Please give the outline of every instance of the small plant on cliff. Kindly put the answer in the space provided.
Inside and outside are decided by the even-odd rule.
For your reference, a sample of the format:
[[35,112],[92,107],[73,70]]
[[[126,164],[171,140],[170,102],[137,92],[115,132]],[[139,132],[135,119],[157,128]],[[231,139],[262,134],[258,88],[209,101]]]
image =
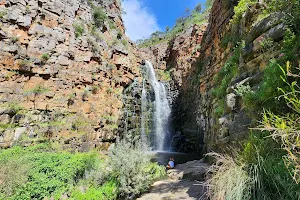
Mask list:
[[24,92],[24,95],[28,96],[30,95],[34,95],[33,104],[34,102],[34,110],[36,107],[36,97],[40,95],[48,92],[49,90],[49,89],[44,87],[41,85],[37,85],[37,86],[31,89]]
[[44,63],[44,64],[50,59],[50,55],[47,53],[43,53],[41,56],[42,63]]
[[255,0],[243,0],[239,1],[238,5],[234,7],[234,13],[235,13],[231,21],[233,23],[238,24],[242,18],[245,13],[249,10],[250,6],[254,5],[257,1]]
[[84,26],[82,22],[80,21],[76,21],[73,25],[75,33],[74,31],[75,35],[76,39],[77,38],[82,36],[84,32]]
[[6,10],[1,10],[0,13],[0,19],[6,18],[5,17],[7,14],[7,10],[5,9]]
[[15,102],[9,102],[4,105],[9,111],[9,112],[13,113],[17,113],[23,109],[24,109],[19,103]]
[[94,13],[92,13],[95,24],[99,29],[102,25],[103,27],[103,25],[107,19],[107,15],[106,14],[102,8],[97,6],[93,6],[92,11]]
[[18,42],[19,41],[19,37],[15,36],[11,38],[11,42],[14,43]]

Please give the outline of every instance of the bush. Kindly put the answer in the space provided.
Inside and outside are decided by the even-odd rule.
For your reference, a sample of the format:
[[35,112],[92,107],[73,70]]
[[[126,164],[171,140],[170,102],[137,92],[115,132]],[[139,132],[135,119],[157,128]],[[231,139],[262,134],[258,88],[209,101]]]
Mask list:
[[[84,175],[85,171],[91,168],[94,163],[95,158],[95,154],[80,153],[76,154],[66,153],[58,153],[53,151],[46,145],[38,145],[38,146],[26,148],[16,147],[6,150],[2,150],[0,153],[0,160],[1,170],[6,169],[5,173],[12,176],[8,178],[12,180],[15,175],[15,180],[14,184],[11,180],[12,189],[10,190],[13,191],[11,195],[7,193],[8,190],[6,189],[6,199],[43,199],[46,197],[52,197],[59,198],[64,193],[68,191],[72,185],[73,185]],[[24,171],[23,175],[19,174]]]
[[103,9],[102,8],[97,6],[93,6],[93,10],[91,11],[94,13],[92,13],[95,24],[99,29],[104,23],[106,19],[107,21],[107,16]]
[[119,192],[121,197],[125,197],[134,196],[146,191],[150,186],[155,179],[162,177],[165,173],[164,167],[161,167],[156,164],[151,163],[151,156],[144,151],[147,149],[143,149],[138,145],[133,147],[131,144],[124,141],[122,141],[114,147],[110,153],[110,158],[109,165],[111,168],[113,177],[115,177],[119,184]]
[[234,7],[234,13],[235,13],[231,21],[233,23],[238,24],[240,21],[244,13],[246,13],[246,12],[249,8],[249,7],[257,2],[256,0],[240,0],[237,6]]
[[18,158],[20,159],[12,159],[1,163],[0,174],[0,193],[4,194],[4,196],[10,196],[14,193],[17,188],[23,186],[28,180],[28,172],[31,168],[30,164],[25,162],[22,158]]
[[83,192],[79,190],[81,189],[76,188],[71,194],[71,199],[78,200],[113,200],[117,199],[117,185],[114,181],[110,181],[106,183],[99,187],[94,187],[92,186],[88,188]]
[[47,53],[43,53],[45,54],[42,54],[41,58],[44,63],[46,63],[50,58],[49,54]]
[[82,36],[84,32],[84,24],[83,26],[82,22],[78,21],[74,23],[73,26],[75,30],[75,37],[77,38]]

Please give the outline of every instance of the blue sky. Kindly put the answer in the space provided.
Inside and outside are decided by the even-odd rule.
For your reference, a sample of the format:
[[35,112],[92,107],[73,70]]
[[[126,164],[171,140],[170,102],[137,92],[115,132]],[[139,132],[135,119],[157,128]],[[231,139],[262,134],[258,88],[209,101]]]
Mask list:
[[166,26],[172,27],[175,23],[177,18],[185,14],[185,9],[188,8],[193,9],[200,1],[203,5],[206,0],[124,0],[122,4],[123,8],[126,13],[123,17],[126,29],[126,34],[134,41],[148,37],[152,33],[156,31],[164,31]]

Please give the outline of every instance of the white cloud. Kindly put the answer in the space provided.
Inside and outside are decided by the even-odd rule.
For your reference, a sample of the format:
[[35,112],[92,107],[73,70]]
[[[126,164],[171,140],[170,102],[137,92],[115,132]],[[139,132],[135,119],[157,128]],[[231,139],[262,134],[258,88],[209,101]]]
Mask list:
[[135,41],[139,39],[145,38],[149,36],[154,32],[160,30],[159,26],[156,19],[154,15],[147,10],[147,8],[143,5],[141,1],[137,0],[125,0],[122,4],[123,7],[126,13],[126,14],[123,15],[123,19],[125,24],[126,30],[126,34],[129,36],[131,40]]

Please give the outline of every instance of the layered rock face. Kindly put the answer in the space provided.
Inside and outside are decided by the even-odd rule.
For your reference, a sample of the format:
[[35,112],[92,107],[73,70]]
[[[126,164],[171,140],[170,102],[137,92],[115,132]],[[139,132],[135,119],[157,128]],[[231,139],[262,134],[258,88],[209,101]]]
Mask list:
[[196,71],[192,66],[200,55],[201,41],[207,25],[206,23],[200,26],[194,25],[188,29],[177,35],[173,40],[160,43],[149,48],[145,48],[141,49],[141,56],[146,59],[151,61],[156,69],[157,74],[159,75],[161,71],[170,73],[170,80],[164,80],[163,77],[158,76],[165,84],[168,91],[168,96],[172,109],[171,121],[173,132],[173,140],[171,146],[172,149],[185,152],[190,151],[197,151],[201,140],[195,121],[190,121],[193,124],[184,126],[184,122],[188,121],[195,113],[194,111],[190,112],[189,108],[192,103],[192,96],[194,96],[190,87],[192,84],[191,76]]
[[63,0],[0,0],[0,92],[0,147],[9,147],[20,140],[29,145],[32,141],[54,140],[62,144],[67,148],[86,150],[93,147],[106,147],[118,137],[118,125],[123,115],[122,108],[123,108],[122,95],[123,91],[135,78],[140,77],[137,56],[135,46],[125,37],[123,22],[121,16],[120,2],[116,0],[101,1]]
[[[170,93],[173,106],[174,143],[175,150],[196,151],[224,150],[226,146],[236,146],[247,138],[251,124],[254,118],[246,112],[242,97],[237,90],[241,87],[256,91],[262,80],[265,67],[271,59],[279,56],[285,27],[280,21],[281,16],[277,13],[262,17],[262,10],[268,6],[261,2],[253,3],[241,17],[238,22],[231,22],[234,15],[234,7],[238,5],[238,1],[215,0],[212,8],[208,23],[200,27],[194,26],[178,35],[171,41],[158,44],[147,50],[143,50],[143,57],[150,59],[159,70],[170,70],[172,79],[170,91],[176,91],[180,93]],[[225,70],[225,75],[221,80],[216,81],[218,75],[223,67],[233,65],[237,68],[234,72]],[[222,96],[213,94],[215,90],[224,90]],[[221,84],[226,81],[226,89],[222,88],[225,84]]]
[[[233,1],[216,0],[212,8],[208,27],[201,44],[200,56],[197,63],[193,65],[193,69],[201,69],[199,76],[190,75],[191,79],[198,81],[197,86],[190,87],[195,95],[191,102],[196,102],[197,106],[193,107],[194,103],[189,104],[190,108],[189,113],[196,109],[197,113],[193,119],[198,128],[204,132],[204,142],[206,147],[205,151],[215,150],[224,150],[226,146],[235,146],[242,143],[243,140],[247,138],[253,118],[245,110],[244,104],[241,96],[237,91],[238,87],[242,86],[246,86],[254,90],[258,88],[263,76],[264,70],[270,59],[278,57],[285,29],[284,25],[280,23],[280,15],[276,13],[262,19],[258,17],[262,10],[267,5],[257,3],[249,7],[247,11],[241,18],[239,23],[230,22],[234,13],[233,7],[239,2]],[[216,82],[216,76],[225,65],[231,64],[229,60],[238,55],[236,64],[237,71],[230,80],[224,96],[220,98],[213,95],[213,91],[221,87],[220,82]],[[268,47],[262,44],[268,41],[272,41],[272,45]],[[233,41],[238,41],[240,39],[241,43],[237,44]],[[224,109],[218,114],[218,108]],[[184,124],[190,124],[190,121],[185,121]],[[241,48],[239,53],[237,48]],[[230,72],[225,73],[230,74]]]

